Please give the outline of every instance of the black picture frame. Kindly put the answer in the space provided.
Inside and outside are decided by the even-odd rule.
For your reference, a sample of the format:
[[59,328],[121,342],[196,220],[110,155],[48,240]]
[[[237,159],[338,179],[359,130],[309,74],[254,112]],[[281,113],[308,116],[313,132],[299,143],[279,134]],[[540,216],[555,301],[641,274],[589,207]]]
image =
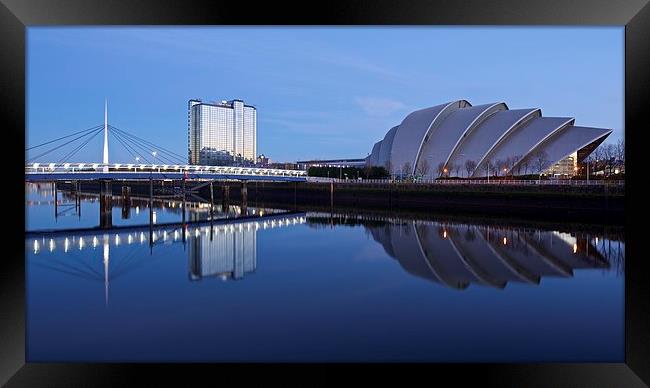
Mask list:
[[[21,0],[0,0],[0,94],[2,98],[0,110],[5,141],[2,154],[10,162],[3,167],[5,205],[17,208],[16,217],[5,218],[4,242],[16,241],[15,247],[1,255],[0,290],[0,383],[9,386],[119,386],[129,384],[155,385],[155,381],[169,383],[174,376],[188,386],[207,377],[211,382],[240,381],[252,378],[292,377],[303,384],[325,383],[330,378],[353,371],[367,379],[379,379],[385,383],[389,374],[401,381],[409,377],[463,384],[469,381],[485,386],[536,386],[635,387],[650,384],[650,323],[649,274],[646,259],[640,250],[643,228],[631,226],[640,224],[643,193],[637,180],[642,179],[641,160],[642,134],[646,131],[650,82],[650,6],[646,0],[577,0],[407,1],[329,1],[320,3],[195,1]],[[320,365],[300,366],[297,371],[310,370],[308,377],[299,377],[294,365],[254,365],[265,369],[260,373],[249,373],[253,365],[203,364],[63,364],[25,363],[25,321],[24,246],[24,215],[17,204],[23,203],[24,170],[19,161],[22,151],[16,143],[25,144],[25,71],[26,27],[40,25],[198,25],[203,24],[250,24],[279,25],[287,24],[386,25],[625,25],[625,120],[627,144],[627,181],[626,212],[625,327],[625,363],[535,364],[444,364],[400,365],[401,372],[392,374],[392,368],[374,365]]]

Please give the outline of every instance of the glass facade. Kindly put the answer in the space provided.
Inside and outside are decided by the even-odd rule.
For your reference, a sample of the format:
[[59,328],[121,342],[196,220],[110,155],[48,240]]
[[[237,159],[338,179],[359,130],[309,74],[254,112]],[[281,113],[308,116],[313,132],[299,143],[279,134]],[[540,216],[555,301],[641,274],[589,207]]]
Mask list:
[[558,162],[547,170],[545,174],[560,178],[569,178],[575,176],[577,173],[577,162],[576,164],[577,157],[577,153],[573,153],[573,154],[562,160]]
[[[240,159],[254,162],[256,154],[256,108],[245,104],[240,100],[224,101],[220,103],[205,103],[198,100],[190,100],[188,106],[188,160],[190,164],[212,165],[223,164],[223,155],[231,155],[231,160]],[[218,158],[214,157],[215,153],[220,154]]]

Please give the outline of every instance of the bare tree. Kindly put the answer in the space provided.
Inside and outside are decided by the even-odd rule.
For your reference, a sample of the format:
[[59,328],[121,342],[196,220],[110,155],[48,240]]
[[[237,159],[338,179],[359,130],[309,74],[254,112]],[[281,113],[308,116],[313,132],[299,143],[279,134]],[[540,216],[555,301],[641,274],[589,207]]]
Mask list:
[[502,159],[497,159],[495,162],[495,175],[498,176],[503,172],[504,167],[506,163],[506,161]]
[[533,162],[533,164],[539,176],[540,181],[541,179],[541,175],[549,166],[548,154],[544,151],[539,151],[534,154],[532,158]]
[[444,175],[445,173],[446,167],[444,163],[445,162],[442,162],[438,164],[437,168],[438,176],[440,177]]
[[617,142],[616,147],[616,158],[619,163],[623,165],[625,164],[625,140],[620,138]]
[[489,178],[490,173],[493,169],[492,162],[490,159],[486,159],[483,166],[486,172],[486,177],[487,175],[489,180]]
[[428,174],[430,170],[430,166],[429,161],[425,158],[421,159],[419,163],[418,162],[417,173],[420,175],[424,177]]
[[455,175],[458,177],[460,177],[460,172],[462,169],[462,165],[459,163],[455,163],[449,167],[451,168],[453,167],[454,172],[455,170]]
[[412,169],[410,162],[405,162],[402,167],[401,171],[403,176],[408,177],[411,175]]
[[526,175],[528,174],[528,170],[530,166],[530,160],[529,158],[525,158],[520,164],[524,169],[524,174]]
[[392,167],[392,162],[391,164],[390,160],[387,160],[384,165],[386,169],[387,170],[390,177],[392,178],[393,174]]
[[471,174],[476,168],[476,162],[473,160],[466,160],[464,165],[467,172],[467,177],[469,178]]
[[518,162],[521,160],[521,155],[516,155],[509,159],[512,164],[510,166],[510,174],[515,175],[515,172],[513,171],[517,166],[517,175],[521,175],[521,163]]
[[605,167],[609,170],[609,174],[607,175],[611,175],[614,163],[614,161],[616,154],[616,148],[613,144],[609,143],[602,145],[603,158],[606,162]]
[[453,163],[448,163],[450,164],[446,164],[445,167],[446,171],[445,172],[446,177],[450,177],[451,176],[453,171],[455,167]]

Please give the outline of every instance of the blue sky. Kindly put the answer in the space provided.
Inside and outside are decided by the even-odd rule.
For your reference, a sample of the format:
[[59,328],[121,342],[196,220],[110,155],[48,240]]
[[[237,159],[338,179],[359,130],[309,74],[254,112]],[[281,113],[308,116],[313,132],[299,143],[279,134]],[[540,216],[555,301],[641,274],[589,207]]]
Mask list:
[[[576,125],[614,128],[609,142],[624,137],[624,27],[354,27],[29,27],[27,34],[27,143],[31,145],[103,123],[104,97],[109,102],[109,123],[183,155],[187,155],[187,99],[220,100],[239,98],[258,107],[258,151],[279,162],[305,159],[365,157],[390,127],[399,124],[410,111],[464,98],[474,105],[504,100],[511,109],[540,107],[544,116],[576,117]],[[99,135],[75,159],[79,161],[99,161],[102,148]],[[111,142],[110,161],[129,162],[132,158],[116,141]]]

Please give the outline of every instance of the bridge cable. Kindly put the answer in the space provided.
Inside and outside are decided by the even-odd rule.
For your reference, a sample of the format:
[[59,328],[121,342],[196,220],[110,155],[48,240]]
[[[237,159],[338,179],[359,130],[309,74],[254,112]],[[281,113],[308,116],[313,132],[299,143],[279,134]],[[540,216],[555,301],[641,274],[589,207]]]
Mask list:
[[144,139],[138,137],[118,128],[117,128],[110,126],[114,129],[129,137],[135,139],[133,140],[138,140],[146,145],[152,146],[161,151],[168,154],[169,155],[180,159],[181,160],[185,160],[185,157],[181,155],[167,149],[163,147],[157,145]]
[[[134,146],[136,146],[140,149],[144,151],[145,155],[152,151],[151,150],[147,148],[147,146],[141,142],[136,141],[132,139],[127,138],[124,134],[120,134],[120,136],[123,140],[127,141]],[[183,164],[182,162],[180,163],[175,159],[171,158],[167,156],[166,157],[164,153],[159,153],[158,157],[168,164]]]
[[[128,141],[132,146],[135,146],[142,150],[147,155],[150,151],[147,147],[140,142],[126,138],[124,134],[122,133],[121,132],[120,137],[124,140]],[[166,157],[162,154],[158,156],[164,161],[171,164],[177,164],[172,160],[171,160],[167,157]],[[116,134],[118,133],[117,131]]]
[[69,135],[64,136],[41,144],[30,147],[25,149],[25,151],[29,151],[29,150],[44,146],[45,145],[53,143],[64,139],[84,132],[88,132],[99,128],[104,126],[102,125],[98,125],[91,128],[76,132]]
[[[134,145],[138,146],[138,144],[129,140],[129,139],[125,138],[124,135],[120,134],[116,131],[111,131],[112,134],[131,155],[135,158],[137,153],[138,153],[136,149],[135,151]],[[142,156],[143,159],[148,163],[153,165],[146,157]],[[145,149],[144,155],[145,154],[147,154],[148,150]],[[163,173],[163,178],[167,178],[168,177],[164,174]]]
[[90,137],[81,144],[64,156],[56,163],[66,162],[68,158],[70,158],[75,155],[78,151],[86,145],[102,131],[97,131]]
[[109,126],[113,129],[130,138],[134,141],[139,141],[139,142],[149,146],[154,147],[158,150],[163,152],[169,155],[173,159],[177,158],[183,161],[185,160],[185,156],[183,156],[146,140],[131,134],[125,131],[115,127]]
[[[132,144],[125,143],[127,139],[123,139],[121,134],[119,137],[117,132],[113,133],[113,134],[120,142],[125,148],[130,149],[137,154],[141,154],[141,152],[139,152],[134,148]],[[149,164],[152,164],[144,155],[148,154],[148,150],[144,150],[146,151],[141,155],[142,159]],[[133,157],[138,157],[137,155],[131,154],[135,156]]]
[[98,128],[93,131],[88,132],[64,143],[53,148],[40,154],[29,159],[28,158],[28,163],[59,149],[69,144],[86,136],[91,135],[95,135],[101,131],[101,128]]
[[132,147],[125,143],[125,141],[120,138],[116,132],[110,131],[111,135],[115,137],[120,143],[131,155],[134,159],[139,157],[137,151],[132,148]]

